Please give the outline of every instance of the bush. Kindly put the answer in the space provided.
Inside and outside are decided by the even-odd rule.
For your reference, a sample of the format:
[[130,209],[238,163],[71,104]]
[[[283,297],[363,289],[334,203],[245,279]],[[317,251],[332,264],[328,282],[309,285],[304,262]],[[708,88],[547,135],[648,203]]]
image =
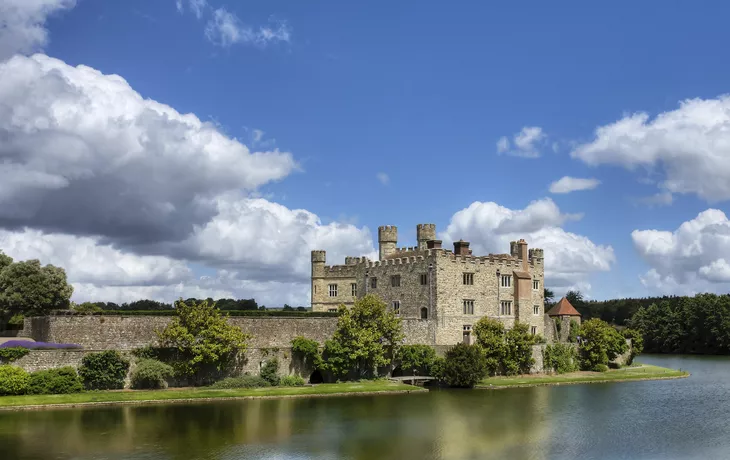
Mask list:
[[24,347],[9,347],[7,348],[0,348],[0,361],[9,363],[17,360],[21,358],[29,353],[29,349]]
[[609,370],[609,368],[607,365],[603,364],[598,364],[594,366],[592,370],[595,372],[605,372]]
[[319,369],[322,365],[322,356],[319,350],[319,345],[316,341],[300,336],[291,341],[292,349],[292,353],[299,355],[305,364],[310,364],[314,370]]
[[298,386],[302,386],[305,384],[305,380],[301,377],[296,375],[290,375],[280,378],[280,386],[289,387]]
[[532,347],[538,337],[529,333],[529,325],[524,323],[515,322],[514,326],[505,333],[505,348],[506,352],[503,365],[504,369],[506,375],[511,375],[528,374],[535,360],[532,356]]
[[615,329],[607,323],[599,319],[595,318],[584,322],[578,334],[581,338],[580,350],[583,369],[593,369],[600,364],[606,366],[618,356],[627,351],[628,346],[623,336]]
[[449,386],[469,388],[473,387],[482,379],[487,375],[487,366],[485,357],[481,348],[477,345],[467,345],[463,343],[459,343],[446,352],[443,373],[443,379]]
[[129,361],[123,357],[120,353],[114,350],[108,350],[101,352],[88,354],[83,357],[81,366],[79,369],[79,374],[83,380],[85,386],[89,389],[102,390],[123,388],[125,378],[130,366]]
[[442,357],[436,357],[432,364],[431,368],[430,375],[439,381],[443,381],[445,363],[445,359]]
[[137,389],[154,389],[167,388],[168,385],[167,380],[173,376],[174,372],[171,366],[160,361],[152,359],[140,359],[131,375],[131,387]]
[[631,365],[635,357],[640,354],[643,350],[643,346],[644,342],[641,332],[635,329],[627,328],[622,331],[622,335],[626,338],[631,339],[631,352],[625,365]]
[[279,364],[277,358],[272,358],[265,363],[260,372],[260,377],[270,384],[268,385],[275,386],[279,385],[279,381],[280,379],[278,375]]
[[489,375],[495,375],[503,372],[504,362],[507,354],[507,350],[505,342],[505,335],[506,333],[504,325],[500,321],[486,317],[482,317],[474,326],[474,331],[477,343],[482,349],[484,353],[487,367],[487,371]]
[[77,393],[83,391],[83,384],[81,379],[74,368],[69,366],[60,368],[38,371],[31,373],[29,386],[27,392],[29,394],[64,394]]
[[570,319],[570,328],[569,332],[568,341],[571,343],[576,343],[577,341],[578,332],[580,327],[578,323],[574,319]]
[[221,389],[252,388],[266,387],[270,386],[268,382],[259,376],[249,375],[245,375],[240,377],[229,377],[214,383],[210,388]]
[[15,366],[7,365],[2,365],[0,368],[0,395],[18,395],[25,394],[30,383],[30,375],[23,369]]
[[576,348],[567,344],[559,343],[546,346],[543,353],[544,359],[544,366],[545,370],[551,370],[560,374],[577,371],[579,367],[579,362]]

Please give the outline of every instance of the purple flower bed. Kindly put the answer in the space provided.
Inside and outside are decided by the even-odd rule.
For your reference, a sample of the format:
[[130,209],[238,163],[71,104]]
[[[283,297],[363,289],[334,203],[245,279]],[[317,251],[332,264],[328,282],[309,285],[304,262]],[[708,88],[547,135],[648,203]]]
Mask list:
[[21,347],[29,349],[40,350],[67,349],[81,349],[82,347],[76,344],[49,343],[43,342],[35,342],[19,340],[12,340],[4,343],[0,344],[0,348],[6,348]]

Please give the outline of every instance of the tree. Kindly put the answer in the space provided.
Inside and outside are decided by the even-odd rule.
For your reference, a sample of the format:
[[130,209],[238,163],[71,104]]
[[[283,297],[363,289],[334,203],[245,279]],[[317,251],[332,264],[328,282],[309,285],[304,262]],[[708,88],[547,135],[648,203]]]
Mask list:
[[13,259],[9,256],[5,255],[1,249],[0,251],[0,271],[1,271],[6,267],[12,264],[13,263]]
[[544,299],[545,305],[552,305],[554,301],[554,293],[551,289],[545,288],[544,289]]
[[378,368],[389,365],[395,356],[404,337],[401,321],[386,305],[382,300],[371,294],[356,300],[353,307],[349,310],[343,304],[339,308],[337,328],[331,339],[327,340],[325,344],[324,354],[326,361],[323,367],[338,377],[344,378],[352,372],[359,378],[369,378],[377,375]]
[[[15,314],[20,313],[27,316],[48,314],[49,310],[69,308],[70,298],[73,292],[73,287],[67,283],[65,269],[51,265],[41,266],[40,261],[35,259],[26,261],[14,262],[7,265],[0,271],[0,307],[8,313]],[[5,255],[3,264],[8,261]]]
[[424,375],[430,376],[433,365],[437,357],[433,347],[426,345],[415,344],[417,345],[405,345],[400,348],[399,355],[399,359],[402,370],[410,373],[407,375],[416,375],[420,372]]
[[507,351],[505,341],[505,327],[500,321],[486,317],[481,317],[473,327],[476,338],[476,342],[484,352],[488,375],[495,375],[502,372],[503,366]]
[[80,304],[75,304],[73,301],[71,307],[74,311],[81,313],[90,313],[99,312],[103,310],[98,304],[90,302],[84,302]]
[[575,307],[579,305],[583,304],[583,296],[581,292],[579,291],[574,291],[572,290],[567,292],[565,296],[568,301]]
[[506,332],[505,339],[505,344],[506,354],[504,364],[504,371],[506,375],[528,374],[535,360],[532,356],[532,346],[536,343],[537,336],[529,333],[529,328],[528,324],[524,323],[515,322],[514,326]]
[[618,356],[626,352],[628,347],[624,338],[617,330],[604,321],[595,318],[587,321],[582,324],[578,334],[580,338],[580,347],[582,366],[583,370],[591,370],[596,369],[598,365],[606,366]]
[[485,357],[481,348],[477,345],[468,345],[463,343],[459,343],[446,352],[442,373],[442,378],[448,385],[453,387],[470,388],[474,387],[477,383],[487,375],[487,365]]
[[196,304],[189,299],[185,302],[181,299],[175,303],[176,315],[168,326],[162,331],[157,333],[162,346],[176,349],[180,355],[173,363],[173,367],[179,375],[184,375],[191,379],[197,384],[205,383],[212,377],[206,374],[214,369],[220,372],[230,365],[240,354],[245,353],[250,335],[245,333],[238,327],[228,323],[227,318],[211,303],[206,300]]

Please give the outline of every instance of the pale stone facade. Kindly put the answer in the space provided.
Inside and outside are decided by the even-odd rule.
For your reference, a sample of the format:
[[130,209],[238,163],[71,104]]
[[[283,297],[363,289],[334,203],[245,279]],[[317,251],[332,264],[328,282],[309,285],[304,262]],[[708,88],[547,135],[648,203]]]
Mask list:
[[[528,249],[525,240],[512,241],[509,254],[472,255],[468,242],[455,241],[453,250],[444,249],[437,238],[434,224],[418,224],[417,229],[417,247],[397,248],[397,227],[385,226],[379,228],[379,261],[372,261],[363,257],[347,257],[344,265],[326,266],[326,255],[324,251],[312,251],[311,303],[313,311],[335,310],[341,304],[351,307],[356,299],[366,294],[375,294],[384,300],[409,325],[408,330],[419,331],[419,338],[407,337],[407,342],[437,345],[452,345],[460,341],[474,341],[470,329],[480,317],[487,316],[500,320],[509,328],[517,321],[528,324],[532,333],[544,335],[545,314],[543,293],[544,265],[542,249]],[[422,323],[419,327],[411,322]]]

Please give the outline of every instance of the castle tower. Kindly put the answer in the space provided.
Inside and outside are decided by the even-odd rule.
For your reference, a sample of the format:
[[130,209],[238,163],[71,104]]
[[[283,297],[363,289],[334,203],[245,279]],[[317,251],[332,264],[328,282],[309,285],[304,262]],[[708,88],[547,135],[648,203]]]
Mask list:
[[395,253],[397,246],[397,226],[380,226],[378,230],[379,254],[379,259],[383,260],[391,254]]
[[313,309],[317,296],[322,294],[317,292],[317,287],[321,280],[325,274],[326,251],[322,250],[311,250],[311,276],[310,305]]
[[417,224],[417,242],[419,250],[423,250],[427,249],[427,242],[431,240],[436,240],[436,228],[435,224]]

